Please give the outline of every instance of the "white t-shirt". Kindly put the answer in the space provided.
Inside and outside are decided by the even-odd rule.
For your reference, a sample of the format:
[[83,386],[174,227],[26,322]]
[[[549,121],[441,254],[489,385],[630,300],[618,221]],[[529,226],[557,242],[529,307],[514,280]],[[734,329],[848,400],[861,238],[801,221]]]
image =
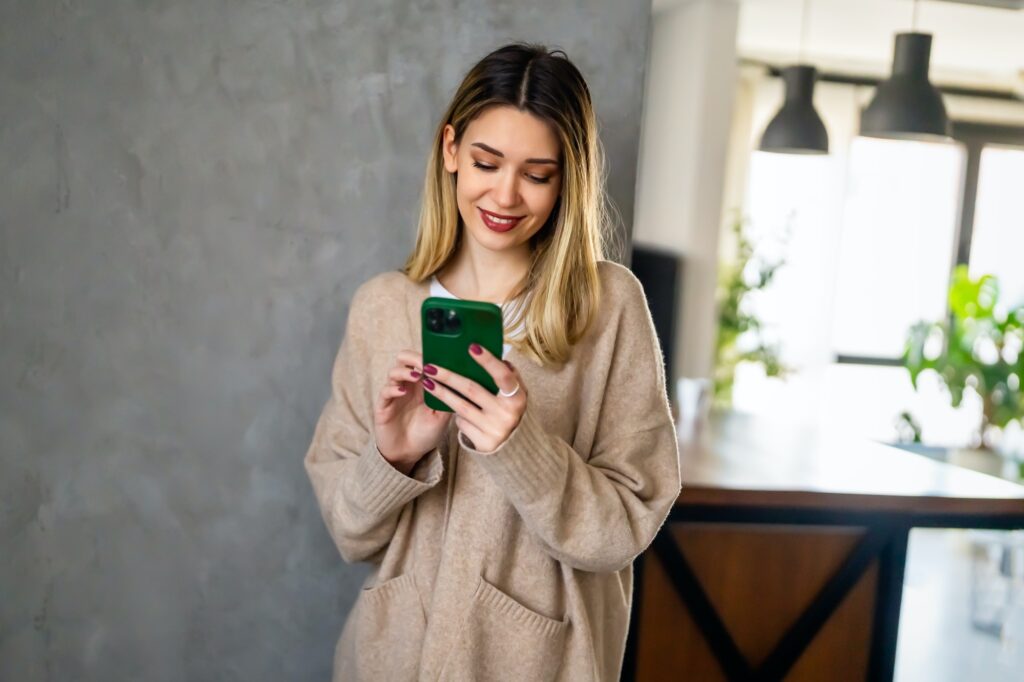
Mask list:
[[[457,299],[459,298],[446,289],[435,275],[431,277],[430,288],[430,296],[453,298]],[[525,325],[522,320],[513,331],[504,333],[504,339],[516,337],[522,331]],[[506,308],[506,304],[500,304],[503,312],[503,320],[507,329],[511,314],[510,308]],[[503,343],[503,359],[511,347],[510,343]]]

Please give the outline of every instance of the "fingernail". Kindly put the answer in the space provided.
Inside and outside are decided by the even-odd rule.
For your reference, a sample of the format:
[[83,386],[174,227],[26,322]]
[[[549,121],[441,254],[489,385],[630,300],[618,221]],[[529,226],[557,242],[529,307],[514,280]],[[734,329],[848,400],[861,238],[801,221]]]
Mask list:
[[480,345],[476,343],[472,343],[469,347],[471,352],[476,355],[480,355],[482,353],[482,349]]
[[423,384],[427,389],[432,390],[435,388],[435,385],[433,381],[432,381],[428,378],[423,378]]
[[436,375],[438,371],[436,367],[430,364],[424,366],[424,370],[427,374]]
[[411,373],[412,378],[419,378],[420,374],[418,371],[414,370],[412,370]]
[[407,391],[407,387],[404,384],[399,386],[398,388],[400,392],[404,393]]

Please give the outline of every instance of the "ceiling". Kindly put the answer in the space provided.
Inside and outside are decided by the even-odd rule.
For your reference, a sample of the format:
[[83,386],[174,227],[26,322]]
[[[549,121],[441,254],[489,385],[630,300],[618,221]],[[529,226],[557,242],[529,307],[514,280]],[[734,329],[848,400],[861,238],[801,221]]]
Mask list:
[[[1012,4],[1020,0],[920,0],[917,10],[917,30],[933,34],[931,80],[942,84],[1016,91],[1024,95],[1024,11],[987,6],[983,3]],[[823,70],[866,76],[885,76],[890,70],[894,33],[911,30],[914,11],[914,0],[809,0],[803,58]],[[717,0],[721,2],[740,2],[740,12],[737,45],[740,56],[782,66],[796,61],[800,40],[800,23],[804,0]],[[655,14],[693,0],[653,0],[652,8]]]

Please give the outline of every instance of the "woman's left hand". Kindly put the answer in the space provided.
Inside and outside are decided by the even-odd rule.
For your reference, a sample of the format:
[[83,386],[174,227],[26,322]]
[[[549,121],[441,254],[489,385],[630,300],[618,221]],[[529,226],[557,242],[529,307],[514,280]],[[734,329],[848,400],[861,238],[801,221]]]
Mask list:
[[[469,353],[493,378],[500,391],[515,394],[511,396],[495,395],[475,381],[441,367],[426,364],[422,379],[424,388],[454,410],[456,425],[478,451],[490,452],[498,448],[518,425],[527,405],[526,387],[518,373],[510,364],[498,358],[478,344],[471,344]],[[454,393],[452,389],[462,394],[467,400]]]

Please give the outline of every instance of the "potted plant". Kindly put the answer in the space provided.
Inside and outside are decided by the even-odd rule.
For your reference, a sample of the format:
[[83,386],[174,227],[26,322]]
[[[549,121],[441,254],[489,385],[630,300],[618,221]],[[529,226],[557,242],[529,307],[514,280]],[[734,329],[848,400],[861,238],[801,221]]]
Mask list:
[[778,347],[766,339],[762,323],[749,307],[753,297],[770,285],[777,271],[784,263],[783,259],[769,260],[759,253],[757,247],[746,233],[744,222],[740,217],[731,224],[735,247],[735,256],[731,261],[720,263],[717,301],[718,321],[713,382],[713,404],[719,408],[731,407],[736,367],[740,362],[754,362],[763,365],[766,376],[784,378],[789,370],[780,360]]
[[[999,432],[1014,421],[1020,424],[1024,416],[1021,381],[1024,375],[1024,305],[1005,311],[999,305],[999,285],[996,277],[987,274],[972,280],[965,265],[959,265],[955,269],[949,291],[949,314],[946,320],[931,322],[919,322],[909,330],[902,359],[916,390],[921,372],[933,370],[947,391],[953,408],[961,406],[966,391],[974,391],[982,400],[981,415],[969,450],[954,451],[952,458],[970,459],[981,468],[999,468],[991,473],[1006,474],[1007,468],[996,451]],[[1024,478],[1024,467],[1019,462],[1014,475]]]

